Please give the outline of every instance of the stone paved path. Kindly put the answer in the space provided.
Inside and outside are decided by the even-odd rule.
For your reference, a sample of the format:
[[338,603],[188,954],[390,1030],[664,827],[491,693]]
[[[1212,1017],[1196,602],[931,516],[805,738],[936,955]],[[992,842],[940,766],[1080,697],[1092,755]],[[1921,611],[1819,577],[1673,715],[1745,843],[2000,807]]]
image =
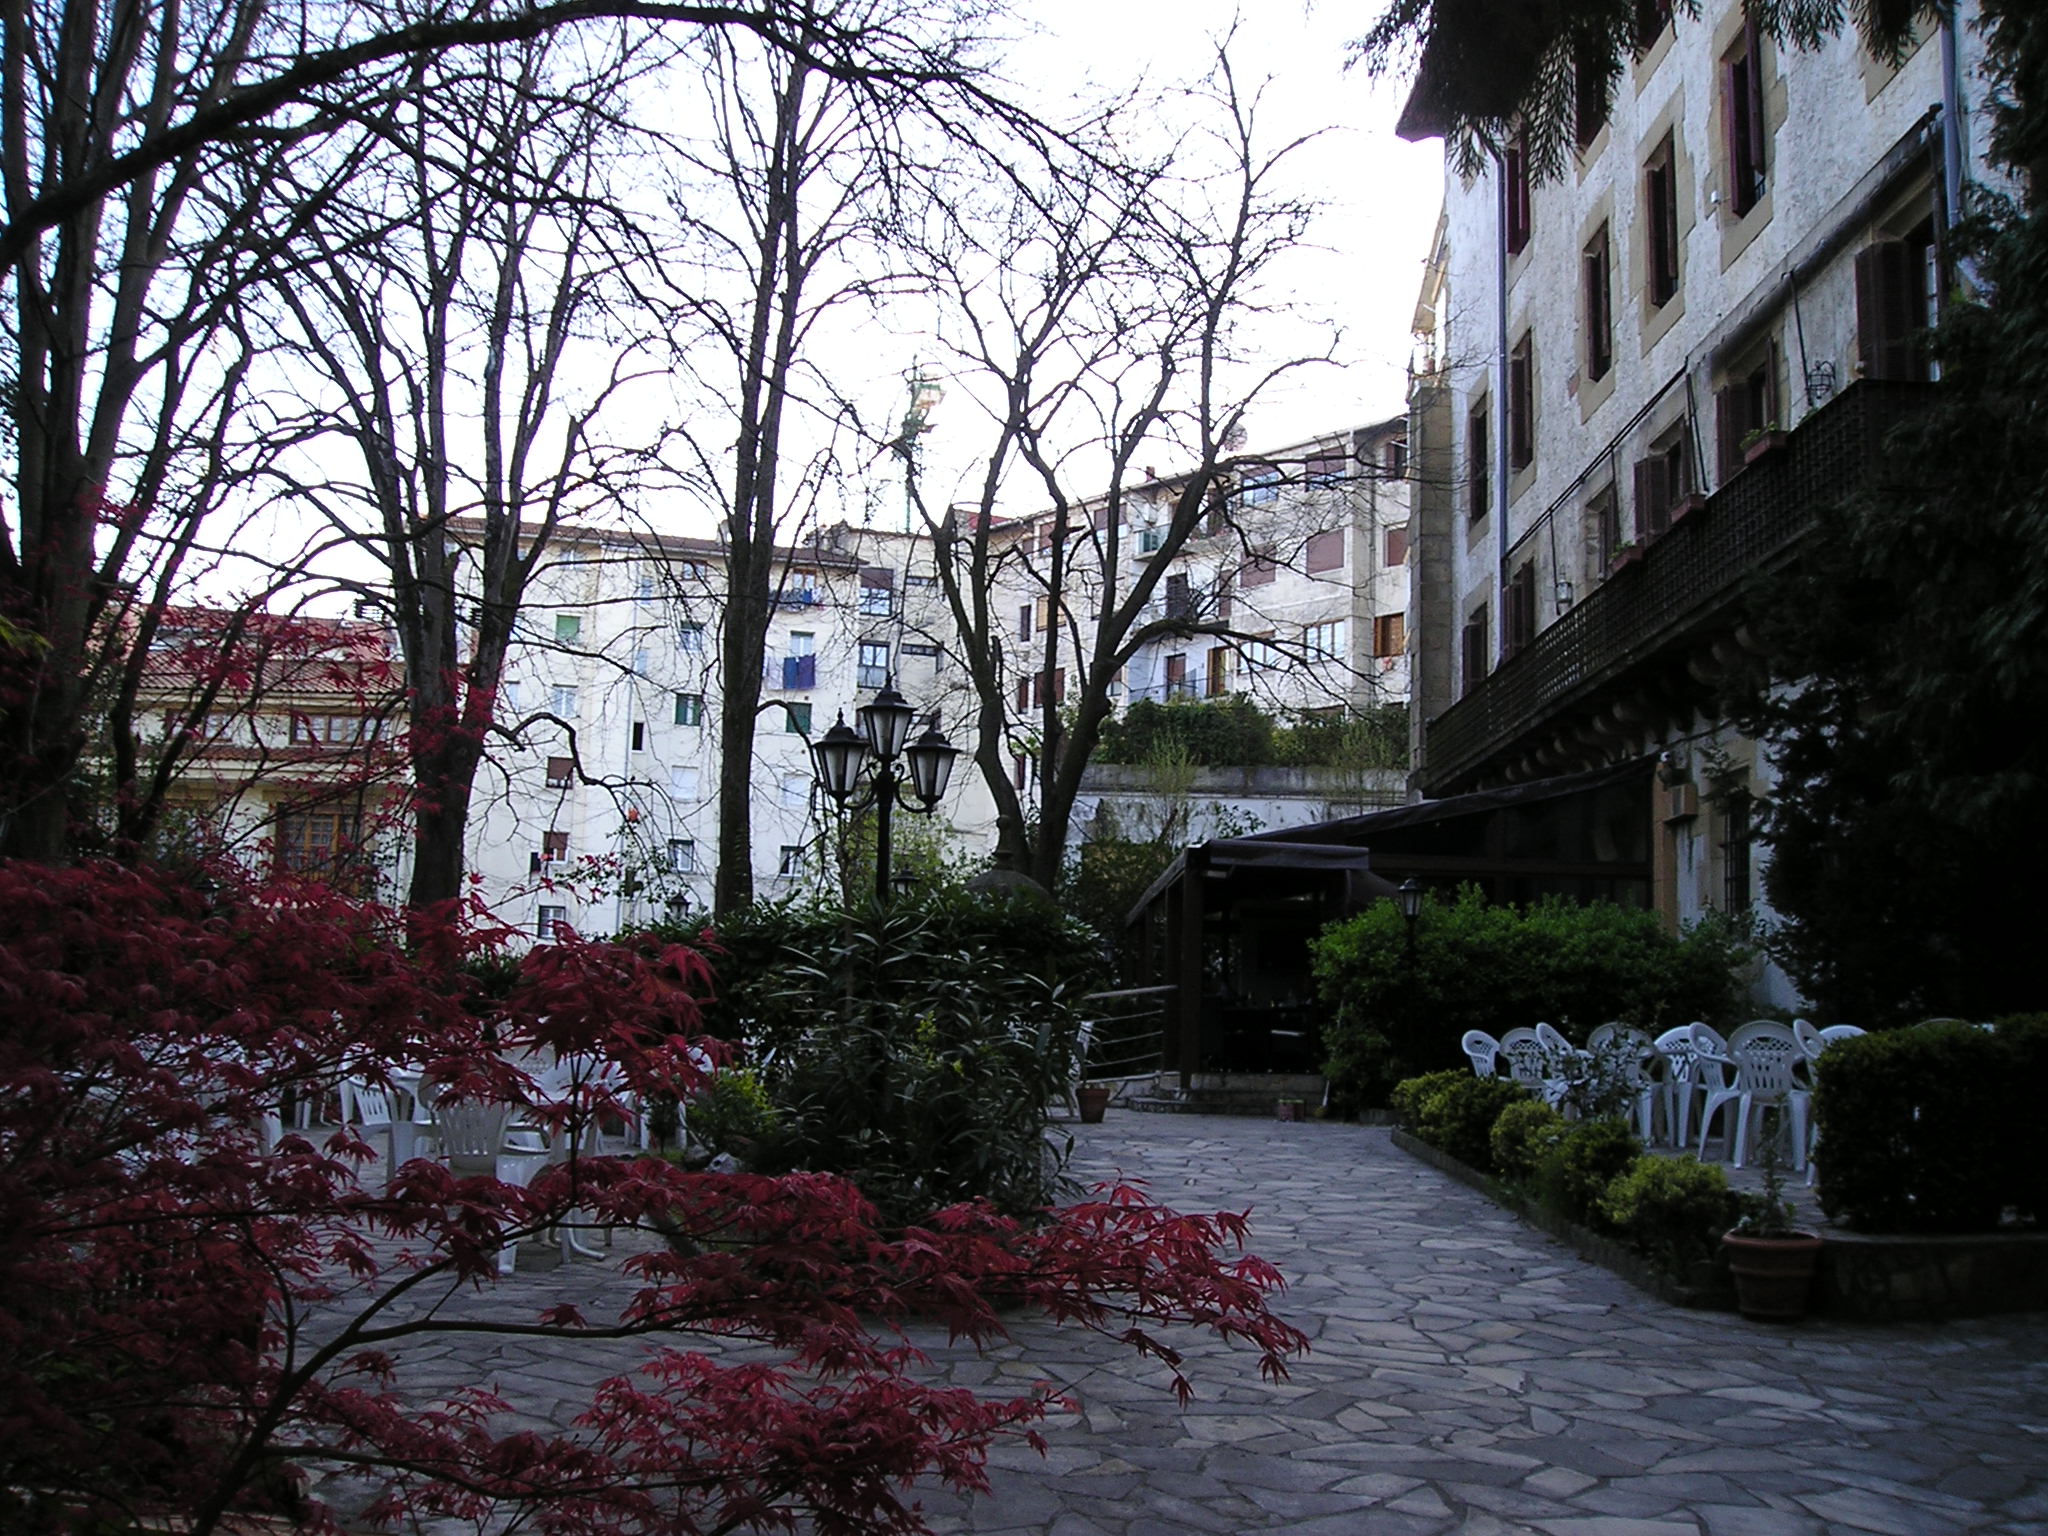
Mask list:
[[[1113,1113],[1102,1127],[1077,1127],[1077,1173],[1142,1176],[1160,1200],[1184,1209],[1252,1208],[1254,1248],[1291,1278],[1280,1310],[1314,1339],[1285,1385],[1260,1382],[1250,1353],[1198,1339],[1187,1347],[1197,1401],[1180,1409],[1159,1373],[1108,1342],[1031,1323],[989,1358],[935,1347],[935,1368],[984,1391],[1049,1378],[1071,1391],[1080,1408],[1049,1427],[1047,1457],[1020,1446],[998,1451],[992,1496],[967,1502],[940,1489],[925,1498],[937,1531],[1049,1536],[1157,1536],[1285,1530],[1304,1536],[1706,1534],[1877,1533],[2048,1532],[2048,1315],[1932,1326],[1766,1325],[1668,1307],[1589,1264],[1393,1146],[1382,1128]],[[438,1371],[497,1379],[537,1422],[549,1420],[614,1361],[562,1360],[501,1340],[488,1361],[441,1360]],[[598,1267],[582,1264],[513,1280],[499,1307],[610,1290]]]

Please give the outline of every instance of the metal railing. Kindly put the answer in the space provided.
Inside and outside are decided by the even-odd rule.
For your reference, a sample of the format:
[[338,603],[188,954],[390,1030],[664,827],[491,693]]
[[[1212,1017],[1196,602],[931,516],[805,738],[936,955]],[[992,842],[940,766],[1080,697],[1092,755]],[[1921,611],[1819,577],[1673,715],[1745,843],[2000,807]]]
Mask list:
[[1426,728],[1423,775],[1426,792],[1437,795],[1569,704],[1652,658],[1737,601],[1747,577],[1810,530],[1819,508],[1872,481],[1890,429],[1923,408],[1932,386],[1862,380],[1804,420],[1783,448],[1732,476],[1705,504],[1656,540],[1637,562],[1615,573]]
[[1084,1009],[1092,1024],[1092,1037],[1087,1061],[1083,1065],[1084,1076],[1092,1080],[1149,1076],[1163,1069],[1165,1024],[1168,1004],[1178,988],[1166,985],[1093,993],[1082,999]]

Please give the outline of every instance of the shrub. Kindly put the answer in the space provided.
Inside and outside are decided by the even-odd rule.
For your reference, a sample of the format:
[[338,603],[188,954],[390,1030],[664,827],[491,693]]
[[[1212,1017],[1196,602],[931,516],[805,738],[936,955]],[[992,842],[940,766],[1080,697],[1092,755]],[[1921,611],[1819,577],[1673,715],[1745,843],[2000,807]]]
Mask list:
[[1313,944],[1315,975],[1332,1016],[1325,1033],[1332,1103],[1347,1111],[1382,1102],[1395,1081],[1459,1063],[1461,1036],[1474,1027],[1494,1035],[1547,1018],[1577,1040],[1607,1020],[1625,1019],[1651,1031],[1673,1022],[1728,1023],[1739,1009],[1734,964],[1746,950],[1742,934],[1721,919],[1696,924],[1681,935],[1666,933],[1655,913],[1603,903],[1580,905],[1549,897],[1526,910],[1487,904],[1476,887],[1467,886],[1451,900],[1428,903],[1417,925],[1412,973],[1408,962],[1406,926],[1395,903],[1387,900],[1327,929]]
[[1578,1122],[1545,1152],[1537,1170],[1537,1186],[1541,1199],[1574,1220],[1591,1225],[1607,1224],[1599,1206],[1611,1184],[1629,1168],[1641,1153],[1641,1146],[1624,1121],[1606,1119]]
[[1721,1234],[1735,1221],[1735,1201],[1721,1166],[1701,1164],[1691,1157],[1669,1158],[1646,1154],[1637,1157],[1608,1187],[1598,1203],[1598,1213],[1606,1223],[1621,1231],[1634,1246],[1672,1273],[1682,1273],[1691,1265],[1714,1256]]
[[1825,1150],[1820,1165],[1820,1203],[1830,1217],[1867,1231],[1965,1231],[1993,1229],[2008,1203],[2037,1202],[2040,1194],[2021,1192],[2021,1178],[2037,1172],[2048,1150],[2037,1108],[2027,1101],[2041,1080],[2022,1071],[2039,1071],[2043,1053],[2041,1027],[2032,1020],[2018,1020],[2010,1030],[1991,1032],[1960,1022],[1937,1022],[1840,1041],[1830,1047],[1819,1068],[1814,1111]]
[[1529,1180],[1551,1147],[1566,1134],[1566,1122],[1554,1108],[1539,1099],[1528,1097],[1505,1107],[1497,1117],[1489,1137],[1493,1168],[1503,1178],[1518,1181]]
[[1164,754],[1184,758],[1192,766],[1258,766],[1273,760],[1274,721],[1248,697],[1233,695],[1212,700],[1159,702],[1148,699],[1134,700],[1120,716],[1104,721],[1095,757],[1103,763],[1145,763]]
[[[2048,1227],[2048,1133],[2036,1108],[2016,1102],[2002,1119],[2003,1144],[1998,1165],[2010,1181],[2006,1196],[2021,1217]],[[2017,1102],[2025,1090],[2048,1082],[2048,1014],[2017,1015],[1997,1021],[1996,1036],[2007,1059],[2006,1082]]]
[[1492,1169],[1491,1132],[1502,1111],[1527,1097],[1526,1089],[1507,1079],[1480,1079],[1467,1069],[1439,1072],[1398,1085],[1396,1108],[1403,1124],[1424,1141],[1482,1173]]
[[773,1136],[777,1122],[775,1107],[757,1077],[745,1068],[729,1068],[713,1073],[690,1103],[686,1123],[688,1138],[712,1153],[751,1153],[755,1146]]
[[787,905],[738,913],[717,928],[719,999],[705,1014],[729,1038],[739,1034],[777,1114],[749,1161],[763,1172],[815,1171],[850,1176],[891,1222],[912,1222],[956,1201],[984,1198],[1009,1215],[1035,1211],[1051,1201],[1059,1168],[1046,1143],[1046,1104],[1068,1079],[1079,1022],[1078,1001],[1097,979],[1097,950],[1087,929],[1041,900],[941,894],[855,913],[827,907]]

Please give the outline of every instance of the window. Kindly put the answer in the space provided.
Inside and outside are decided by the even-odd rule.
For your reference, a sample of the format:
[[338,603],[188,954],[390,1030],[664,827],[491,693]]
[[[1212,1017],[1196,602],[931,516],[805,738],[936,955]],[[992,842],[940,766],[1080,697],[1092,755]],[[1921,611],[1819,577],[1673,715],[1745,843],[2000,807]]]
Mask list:
[[1382,448],[1382,464],[1388,478],[1406,478],[1408,442],[1405,438],[1390,439]]
[[1252,670],[1272,670],[1284,665],[1285,658],[1270,642],[1270,633],[1263,637],[1244,641],[1240,647],[1246,668]]
[[1015,709],[1020,713],[1031,709],[1032,679],[1028,677],[1021,677],[1017,680],[1015,695]]
[[1646,163],[1644,172],[1645,280],[1647,297],[1652,308],[1659,308],[1671,301],[1678,291],[1680,271],[1677,170],[1673,137],[1667,134]]
[[280,871],[303,874],[345,874],[355,862],[360,828],[358,816],[349,813],[290,811],[279,814],[275,844],[276,863]]
[[1409,550],[1409,529],[1407,524],[1392,526],[1385,530],[1384,541],[1383,565],[1390,568],[1406,564]]
[[1303,649],[1309,660],[1316,661],[1340,658],[1344,653],[1344,620],[1333,620],[1304,626]]
[[890,648],[886,642],[862,641],[858,645],[856,686],[861,689],[880,689],[890,682]]
[[550,788],[568,788],[573,787],[575,776],[574,760],[569,757],[550,756],[546,762],[546,786]]
[[1599,554],[1600,564],[1604,567],[1612,561],[1621,542],[1621,528],[1619,502],[1615,485],[1610,482],[1599,491],[1587,505],[1586,514],[1591,527]]
[[1167,576],[1164,602],[1165,616],[1169,621],[1192,621],[1195,616],[1195,604],[1190,579],[1185,573],[1172,573]]
[[1510,255],[1517,254],[1527,246],[1531,233],[1531,196],[1529,164],[1524,140],[1518,135],[1502,150],[1502,166],[1504,185],[1506,245]]
[[1029,640],[1032,635],[1033,606],[1027,603],[1019,606],[1018,613],[1017,638],[1021,640]]
[[801,810],[807,807],[809,800],[810,778],[801,776],[785,776],[779,783],[779,800],[781,808],[787,810]]
[[1716,396],[1718,475],[1723,482],[1743,467],[1748,447],[1757,434],[1778,429],[1780,422],[1777,348],[1774,340],[1752,366],[1739,372]]
[[1277,573],[1277,563],[1274,549],[1269,545],[1255,547],[1238,573],[1238,585],[1242,587],[1253,587],[1268,584],[1275,580]]
[[1605,50],[1582,45],[1574,57],[1574,124],[1576,145],[1581,152],[1588,149],[1609,121],[1610,72]]
[[[294,713],[290,718],[290,740],[293,745],[350,745],[367,739],[374,740],[380,735],[382,722],[351,715],[307,715]],[[209,739],[219,733],[216,729],[203,732]],[[205,724],[210,724],[218,718],[210,716]]]
[[1463,627],[1461,634],[1461,693],[1468,694],[1485,678],[1489,669],[1488,630],[1488,607],[1483,602],[1473,612]]
[[686,655],[701,655],[704,650],[704,627],[701,622],[687,621],[679,624],[677,630],[678,651]]
[[792,631],[788,638],[788,655],[798,657],[815,656],[816,644],[815,632]]
[[1165,657],[1165,693],[1168,700],[1192,697],[1192,689],[1187,676],[1187,656],[1183,653],[1172,653]]
[[784,704],[785,724],[785,733],[797,734],[808,737],[812,730],[813,706],[808,702],[790,702]]
[[1585,339],[1585,373],[1588,380],[1597,381],[1606,377],[1613,365],[1611,240],[1609,224],[1603,223],[1582,253],[1583,322]]
[[1475,522],[1485,518],[1490,508],[1490,403],[1484,396],[1469,411],[1467,426],[1468,459],[1467,464],[1467,487],[1468,519]]
[[1245,470],[1240,475],[1236,502],[1240,508],[1275,504],[1278,500],[1281,474],[1277,467],[1269,465]]
[[1511,575],[1504,592],[1503,655],[1512,657],[1535,640],[1537,628],[1535,590],[1535,566],[1533,561],[1524,561]]
[[576,642],[580,637],[582,620],[580,616],[571,614],[557,614],[554,619],[554,635],[558,643],[567,644]]
[[1509,461],[1511,469],[1520,470],[1529,466],[1534,456],[1534,414],[1533,337],[1526,331],[1510,351],[1508,365]]
[[575,720],[578,712],[578,692],[574,686],[556,685],[550,689],[550,709],[553,714],[565,720]]
[[696,766],[675,766],[670,771],[671,797],[678,802],[695,802],[701,797],[701,769]]
[[1735,790],[1722,798],[1722,838],[1720,844],[1722,871],[1722,908],[1725,913],[1737,914],[1749,911],[1753,905],[1751,889],[1751,800],[1746,792]]
[[1311,573],[1320,573],[1341,568],[1345,562],[1345,538],[1343,529],[1333,529],[1316,533],[1309,538],[1305,551],[1306,570]]
[[676,693],[674,697],[674,724],[684,726],[701,726],[703,719],[703,695],[695,693]]
[[1939,318],[1940,262],[1930,220],[1900,239],[1878,239],[1858,253],[1855,265],[1858,359],[1862,376],[1875,379],[1928,381],[1939,377],[1926,348],[1926,333]]
[[540,905],[537,912],[536,937],[542,941],[554,941],[564,937],[568,929],[568,908],[563,905]]
[[805,871],[805,849],[800,845],[781,845],[779,851],[778,876],[785,878],[799,878]]
[[696,844],[694,839],[679,839],[667,840],[667,850],[669,869],[675,873],[693,873],[696,868]]
[[1013,787],[1020,791],[1026,790],[1029,782],[1029,760],[1026,755],[1013,752]]
[[1305,467],[1305,479],[1309,485],[1326,487],[1341,483],[1348,476],[1350,463],[1349,457],[1342,447],[1319,451],[1307,459]]
[[1748,213],[1762,198],[1767,188],[1768,135],[1765,114],[1761,33],[1754,16],[1746,19],[1739,43],[1722,65],[1722,92],[1730,209],[1738,218]]
[[682,561],[674,563],[672,568],[680,580],[695,582],[702,582],[706,576],[706,567],[699,561]]
[[1217,646],[1210,649],[1207,656],[1206,695],[1213,698],[1225,694],[1228,690],[1228,680],[1230,652],[1227,646]]
[[1635,31],[1637,52],[1644,52],[1657,42],[1667,27],[1671,25],[1674,7],[1673,0],[1635,0]]
[[869,617],[889,617],[893,611],[894,571],[886,568],[864,568],[860,573],[859,614]]
[[1052,702],[1056,706],[1064,705],[1065,701],[1067,672],[1063,666],[1052,670]]
[[1373,646],[1375,656],[1379,658],[1390,658],[1405,654],[1406,647],[1405,624],[1405,612],[1378,616],[1373,620],[1374,630]]
[[638,576],[636,582],[636,600],[642,604],[652,603],[656,594],[656,578],[651,574],[644,573]]
[[939,584],[937,576],[933,574],[913,573],[905,575],[905,589],[920,590],[936,589]]
[[1156,553],[1163,545],[1165,537],[1165,529],[1156,524],[1146,524],[1139,529],[1139,550],[1141,554]]
[[569,833],[565,830],[551,830],[544,832],[541,853],[542,861],[547,862],[559,861],[567,857],[569,845]]
[[1681,427],[1654,445],[1649,455],[1635,464],[1635,507],[1634,534],[1638,542],[1647,542],[1668,530],[1672,508],[1693,491],[1693,481],[1689,434]]
[[939,646],[932,644],[904,644],[901,648],[902,663],[907,667],[912,660],[922,662],[933,676],[938,673],[940,662]]
[[637,752],[645,750],[645,723],[640,721],[633,721],[630,727],[630,749]]

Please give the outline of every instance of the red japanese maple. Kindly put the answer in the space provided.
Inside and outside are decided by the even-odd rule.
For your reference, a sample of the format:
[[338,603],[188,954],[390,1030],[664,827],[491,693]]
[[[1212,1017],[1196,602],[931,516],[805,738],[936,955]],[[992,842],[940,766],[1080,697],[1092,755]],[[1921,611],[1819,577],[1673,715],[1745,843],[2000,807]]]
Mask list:
[[[1179,1368],[1160,1326],[1192,1323],[1247,1342],[1272,1376],[1306,1341],[1267,1309],[1279,1277],[1259,1260],[1220,1254],[1245,1236],[1241,1216],[1178,1216],[1127,1187],[1024,1225],[972,1206],[939,1211],[925,1227],[885,1232],[854,1186],[831,1176],[694,1175],[653,1159],[569,1157],[523,1188],[414,1161],[385,1182],[353,1135],[270,1142],[283,1097],[323,1093],[343,1075],[409,1059],[460,1097],[510,1101],[532,1087],[510,1063],[534,1047],[614,1065],[551,1111],[565,1136],[624,1091],[687,1090],[707,961],[688,946],[567,940],[528,955],[508,996],[485,997],[462,961],[491,935],[414,915],[402,945],[393,915],[314,886],[201,890],[121,867],[0,867],[0,1392],[0,1525],[57,1530],[150,1512],[204,1536],[234,1512],[271,1509],[318,1521],[296,1495],[302,1468],[353,1465],[383,1482],[377,1516],[465,1514],[523,1505],[545,1532],[718,1532],[757,1528],[846,1533],[922,1530],[909,1490],[920,1477],[978,1490],[991,1438],[1027,1428],[1049,1405],[1048,1389],[997,1401],[923,1381],[898,1325],[934,1322],[977,1342],[1002,1333],[993,1307],[1009,1301],[1118,1338]],[[493,1422],[505,1404],[482,1390],[421,1403],[401,1390],[406,1350],[457,1329],[568,1341],[647,1337],[645,1368],[603,1383],[572,1429],[512,1434]],[[455,1314],[435,1304],[455,1287],[493,1285],[498,1250],[577,1211],[607,1223],[657,1220],[700,1241],[743,1231],[746,1245],[702,1241],[633,1257],[639,1290],[620,1316]],[[771,1345],[774,1357],[689,1348],[693,1336]]]

